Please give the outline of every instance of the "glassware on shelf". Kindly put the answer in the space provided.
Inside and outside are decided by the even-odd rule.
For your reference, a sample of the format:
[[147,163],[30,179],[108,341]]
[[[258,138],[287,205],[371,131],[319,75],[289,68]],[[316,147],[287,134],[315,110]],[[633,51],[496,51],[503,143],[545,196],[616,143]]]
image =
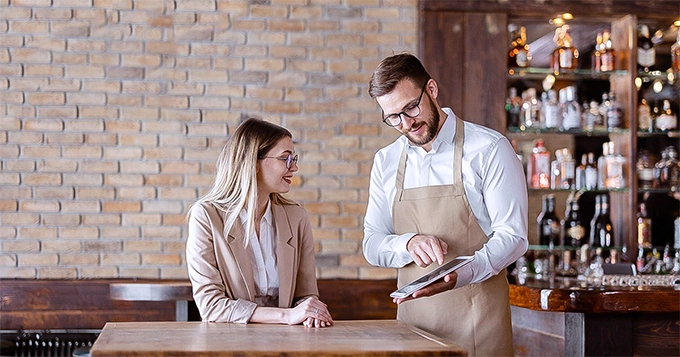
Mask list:
[[645,202],[641,202],[639,205],[637,217],[637,240],[639,248],[651,248],[652,246],[651,240],[652,224],[652,219],[648,215],[646,204]]
[[597,181],[597,188],[603,190],[607,188],[607,178],[608,176],[607,171],[607,167],[606,163],[610,153],[611,142],[606,142],[602,144],[602,151],[603,151],[602,155],[598,158],[597,163],[598,170]]
[[655,60],[656,56],[654,45],[650,37],[649,27],[643,24],[639,26],[638,32],[637,49],[637,55],[638,71],[646,72],[650,72],[653,68],[655,64]]
[[576,190],[580,190],[584,188],[585,186],[585,172],[587,165],[587,154],[582,154],[581,160],[581,164],[575,168],[575,180],[574,187]]
[[530,62],[532,58],[531,54],[529,50],[529,46],[526,42],[526,31],[525,27],[521,26],[513,31],[512,34],[513,39],[511,43],[511,48],[508,55],[508,63],[509,67],[517,67],[524,68],[530,66]]
[[626,174],[625,176],[628,161],[627,158],[620,154],[614,142],[609,141],[609,154],[606,158],[606,188],[611,189],[622,189],[627,187]]
[[536,98],[537,93],[535,88],[529,88],[522,93],[522,103],[520,109],[520,127],[540,127],[540,116],[541,102]]
[[543,101],[542,105],[544,116],[543,124],[546,128],[555,129],[560,127],[562,120],[559,109],[559,104],[557,99],[557,95],[556,91],[551,89],[547,93],[547,101]]
[[657,130],[664,131],[677,130],[677,117],[675,112],[673,112],[669,100],[665,99],[664,98],[662,110],[657,117],[655,123]]
[[505,108],[507,116],[507,122],[509,126],[513,127],[517,127],[520,123],[520,119],[521,99],[517,94],[517,89],[514,87],[510,87],[508,96],[506,99],[506,104]]
[[597,189],[598,168],[595,161],[594,153],[590,152],[587,155],[587,164],[585,168],[585,178],[584,187],[588,190],[593,190]]
[[662,158],[655,166],[655,177],[657,180],[659,188],[666,188],[672,191],[678,191],[680,182],[680,168],[678,165],[678,154],[673,146],[669,146],[662,151]]
[[647,102],[646,98],[642,98],[638,107],[638,130],[641,131],[649,132],[653,130],[651,119],[651,109]]
[[640,149],[638,153],[638,157],[636,165],[638,181],[638,187],[642,189],[650,189],[654,187],[654,165],[653,158],[650,152],[644,149]]
[[577,68],[579,53],[578,49],[574,47],[572,38],[571,38],[569,25],[564,25],[561,27],[556,29],[553,41],[556,43],[557,47],[552,53],[551,68],[555,73],[559,73],[562,70],[573,70]]
[[605,125],[604,120],[600,112],[599,105],[595,100],[592,100],[589,105],[589,109],[585,115],[585,129],[590,131],[595,130],[600,130],[604,129]]
[[607,109],[606,120],[606,126],[609,131],[615,129],[622,127],[623,116],[621,104],[617,100],[614,92],[609,92],[609,100],[610,104]]
[[527,171],[528,187],[535,189],[545,189],[550,188],[550,153],[545,147],[542,139],[537,139],[527,164]]
[[[564,101],[562,109],[562,128],[566,130],[579,129],[581,128],[581,110],[579,105],[576,99],[576,86],[569,86],[564,88]],[[560,98],[562,98],[562,91],[560,94]]]
[[676,76],[680,71],[680,31],[678,31],[676,42],[671,45],[671,57],[672,65],[671,67],[672,71],[676,73]]
[[600,72],[610,72],[615,71],[615,64],[616,52],[612,46],[612,41],[610,37],[610,33],[608,29],[605,29],[603,32],[602,42],[603,42],[601,46],[602,48],[600,56]]

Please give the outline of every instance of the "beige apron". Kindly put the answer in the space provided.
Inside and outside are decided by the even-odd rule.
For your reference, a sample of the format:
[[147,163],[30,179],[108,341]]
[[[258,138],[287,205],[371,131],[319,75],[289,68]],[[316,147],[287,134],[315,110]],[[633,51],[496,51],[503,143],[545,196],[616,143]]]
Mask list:
[[[513,356],[511,322],[507,279],[504,271],[481,283],[469,285],[432,296],[409,301],[399,305],[397,318],[440,337],[449,339],[468,351],[469,356]],[[448,243],[448,253],[445,257],[446,262],[460,255],[472,255],[484,245],[488,240],[469,206],[464,190],[462,178],[462,150],[464,138],[464,122],[457,117],[454,154],[453,184],[404,189],[403,183],[407,156],[405,147],[400,159],[396,181],[397,192],[393,206],[393,224],[396,234],[411,232],[435,236]],[[399,270],[398,283],[399,288],[438,266],[436,262],[424,269],[412,263]]]

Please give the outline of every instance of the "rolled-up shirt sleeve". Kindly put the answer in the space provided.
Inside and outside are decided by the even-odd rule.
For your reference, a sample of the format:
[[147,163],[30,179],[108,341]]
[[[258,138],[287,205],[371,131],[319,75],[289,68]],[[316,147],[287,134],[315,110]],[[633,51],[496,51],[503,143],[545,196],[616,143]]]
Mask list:
[[501,137],[488,150],[479,162],[481,166],[480,170],[482,195],[483,199],[490,231],[489,240],[482,248],[474,253],[475,258],[472,262],[458,271],[457,288],[468,284],[481,282],[501,272],[525,253],[528,247],[527,233],[528,215],[528,206],[525,177],[521,163],[517,158],[507,138]]
[[242,299],[233,299],[227,296],[225,287],[218,269],[214,249],[212,226],[206,210],[202,205],[198,204],[193,206],[190,212],[188,226],[188,236],[186,248],[186,258],[189,278],[192,284],[193,296],[203,321],[210,322],[224,322],[247,323],[251,318],[257,306],[254,302]]

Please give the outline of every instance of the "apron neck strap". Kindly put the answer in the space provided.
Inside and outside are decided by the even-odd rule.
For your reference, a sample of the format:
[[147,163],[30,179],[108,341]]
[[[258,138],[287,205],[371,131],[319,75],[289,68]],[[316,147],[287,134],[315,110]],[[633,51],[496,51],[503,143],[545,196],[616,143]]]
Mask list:
[[[456,128],[454,138],[454,149],[453,172],[453,186],[462,183],[462,160],[464,136],[464,124],[463,120],[456,116]],[[403,190],[404,175],[407,158],[408,144],[403,147],[398,166],[395,185],[397,189],[397,196],[400,197]]]

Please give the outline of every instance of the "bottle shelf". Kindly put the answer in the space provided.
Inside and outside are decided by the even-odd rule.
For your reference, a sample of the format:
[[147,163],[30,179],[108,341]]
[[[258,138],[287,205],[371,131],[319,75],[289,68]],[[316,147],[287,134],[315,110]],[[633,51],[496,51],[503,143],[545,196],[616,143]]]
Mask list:
[[[672,72],[666,71],[661,71],[658,70],[654,71],[648,71],[650,72],[638,71],[636,76],[641,79],[643,83],[647,83],[656,80],[672,80],[678,75]],[[673,77],[669,77],[669,75],[672,76]]]
[[637,136],[640,137],[663,137],[676,138],[680,138],[680,131],[656,131],[652,132],[644,131],[637,131]]
[[672,189],[668,188],[638,188],[638,193],[657,193],[664,194],[668,193],[669,194],[674,192]]
[[[563,245],[556,245],[551,248],[550,246],[546,245],[529,245],[527,251],[559,251],[570,250],[574,251],[582,249],[582,247],[571,246]],[[614,246],[610,247],[602,247],[588,248],[592,250],[599,248],[602,248],[602,250],[613,250],[622,251],[624,247],[617,247]],[[663,247],[661,247],[661,251],[663,251]]]
[[[575,129],[571,129],[547,128],[512,126],[507,128],[509,133],[522,133],[545,134],[563,134],[581,136],[598,136],[605,137],[614,134],[627,134],[630,130],[618,128],[612,130],[602,129],[591,130]],[[677,135],[680,135],[679,131]]]
[[507,74],[508,78],[522,78],[542,80],[548,75],[552,75],[559,79],[565,80],[588,79],[608,80],[613,76],[627,75],[628,71],[624,70],[620,70],[608,72],[600,72],[589,69],[563,70],[556,72],[549,68],[543,68],[529,67],[523,68],[515,67],[509,69]]

